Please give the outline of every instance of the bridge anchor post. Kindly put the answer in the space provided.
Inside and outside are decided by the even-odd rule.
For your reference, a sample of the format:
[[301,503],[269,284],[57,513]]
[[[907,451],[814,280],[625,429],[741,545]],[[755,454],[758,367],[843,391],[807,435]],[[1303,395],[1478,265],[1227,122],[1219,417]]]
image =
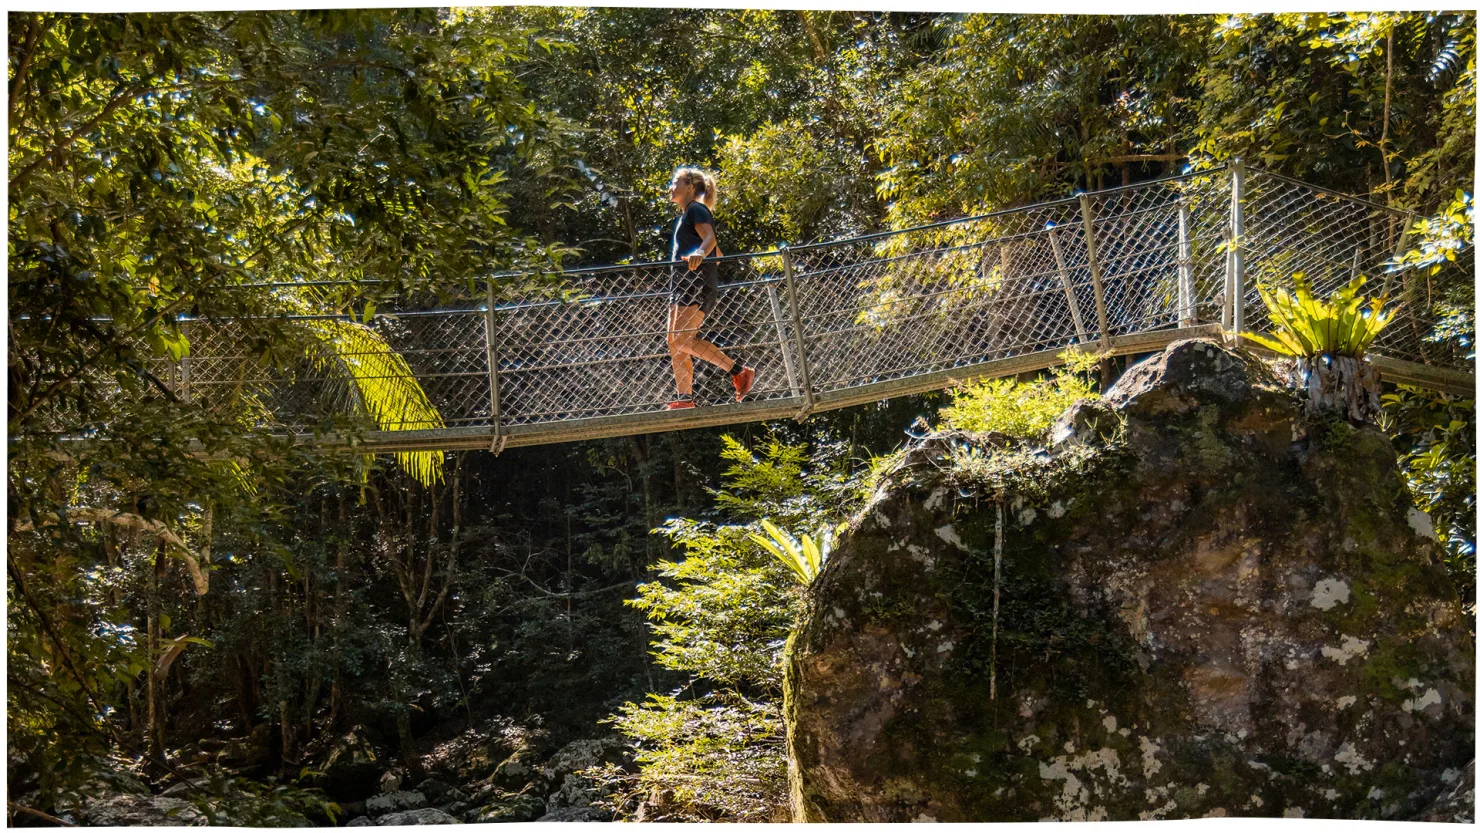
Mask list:
[[491,278],[486,281],[485,343],[488,374],[490,405],[490,418],[492,437],[489,449],[497,456],[504,448],[506,437],[503,433],[500,396],[498,342],[498,322],[494,282]]
[[795,397],[802,397],[802,390],[798,383],[794,360],[785,335],[783,316],[778,292],[774,284],[767,284],[766,290],[775,325],[778,338],[778,344],[781,354],[789,388]]
[[1190,228],[1191,224],[1190,210],[1185,197],[1178,198],[1178,308],[1179,326],[1186,327],[1196,326],[1196,316],[1195,297],[1191,265]]
[[810,379],[809,363],[799,304],[797,297],[793,258],[790,248],[784,244],[780,247],[783,263],[786,290],[792,319],[793,331],[796,343],[802,390],[803,406],[795,417],[796,421],[803,421],[815,407],[815,398]]
[[1077,299],[1074,293],[1060,244],[1057,238],[1056,228],[1052,225],[1048,226],[1048,236],[1055,260],[1059,277],[1066,297],[1078,340],[1079,345],[1084,345],[1088,340],[1087,332],[1083,320]]
[[1225,323],[1231,325],[1235,346],[1241,346],[1244,326],[1245,278],[1243,251],[1245,243],[1243,208],[1243,195],[1245,175],[1244,161],[1240,158],[1236,158],[1230,163],[1231,181],[1230,229],[1229,253],[1225,292]]
[[1100,271],[1095,238],[1091,205],[1088,193],[1081,193],[1079,197],[1089,267],[1093,286],[1100,337],[1100,351],[1108,352],[1110,348],[1110,338],[1107,309],[1103,283]]

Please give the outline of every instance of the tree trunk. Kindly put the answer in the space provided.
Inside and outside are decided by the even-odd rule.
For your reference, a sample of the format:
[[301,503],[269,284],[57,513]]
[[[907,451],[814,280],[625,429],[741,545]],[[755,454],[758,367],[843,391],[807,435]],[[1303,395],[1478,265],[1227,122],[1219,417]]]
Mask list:
[[281,737],[281,763],[285,773],[291,763],[297,763],[295,729],[296,723],[290,709],[288,699],[280,699],[278,705],[279,718]]
[[419,757],[415,754],[414,741],[411,725],[409,703],[406,707],[397,712],[397,733],[402,761],[406,768],[409,779],[413,783],[422,780],[424,773]]
[[162,701],[161,680],[155,669],[155,664],[161,654],[160,591],[160,579],[164,564],[164,544],[162,540],[156,547],[148,586],[146,627],[147,663],[145,672],[147,713],[147,746],[150,757],[156,760],[162,760],[165,738],[164,726],[165,712]]
[[348,537],[347,522],[347,503],[342,492],[338,498],[338,539],[336,543],[335,570],[336,578],[331,632],[333,640],[332,665],[332,679],[330,697],[330,711],[326,729],[332,733],[342,705],[342,645],[344,637],[347,601],[345,592],[347,579],[346,568],[346,554]]

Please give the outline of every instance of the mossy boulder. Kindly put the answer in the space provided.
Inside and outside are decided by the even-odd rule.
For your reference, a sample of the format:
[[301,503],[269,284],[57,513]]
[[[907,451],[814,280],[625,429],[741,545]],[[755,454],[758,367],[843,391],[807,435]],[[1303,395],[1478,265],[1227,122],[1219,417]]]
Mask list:
[[813,589],[809,610],[787,653],[786,688],[794,814],[806,821],[999,821],[1264,816],[1402,818],[1421,813],[1472,759],[1473,733],[1473,639],[1425,518],[1411,503],[1388,439],[1371,427],[1311,417],[1258,360],[1207,341],[1185,341],[1131,369],[1100,403],[1070,409],[1045,449],[1000,449],[959,436],[927,438],[907,453],[839,542]]

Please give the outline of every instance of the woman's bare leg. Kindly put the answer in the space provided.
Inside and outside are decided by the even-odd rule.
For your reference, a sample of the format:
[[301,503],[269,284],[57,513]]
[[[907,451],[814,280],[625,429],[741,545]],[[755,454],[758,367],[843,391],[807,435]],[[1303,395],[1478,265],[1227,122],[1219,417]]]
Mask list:
[[679,347],[679,343],[682,337],[678,329],[680,311],[686,309],[697,309],[697,307],[682,307],[670,305],[668,310],[667,333],[667,340],[677,391],[682,396],[692,396],[693,363],[690,354]]
[[[698,305],[670,306],[669,344],[671,354],[681,353],[702,359],[728,372],[736,362],[713,344],[696,336],[706,316]],[[681,376],[675,354],[675,376],[680,393],[692,393],[692,363],[688,363],[686,376]]]

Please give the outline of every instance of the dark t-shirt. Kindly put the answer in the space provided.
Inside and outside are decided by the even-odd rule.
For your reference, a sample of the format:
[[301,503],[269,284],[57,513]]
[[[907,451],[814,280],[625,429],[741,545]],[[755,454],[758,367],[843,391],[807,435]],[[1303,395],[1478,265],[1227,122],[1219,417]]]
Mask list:
[[676,260],[697,250],[704,239],[696,230],[697,224],[708,224],[713,227],[714,219],[707,206],[698,200],[694,200],[687,206],[675,225],[672,237],[672,245],[671,260]]

